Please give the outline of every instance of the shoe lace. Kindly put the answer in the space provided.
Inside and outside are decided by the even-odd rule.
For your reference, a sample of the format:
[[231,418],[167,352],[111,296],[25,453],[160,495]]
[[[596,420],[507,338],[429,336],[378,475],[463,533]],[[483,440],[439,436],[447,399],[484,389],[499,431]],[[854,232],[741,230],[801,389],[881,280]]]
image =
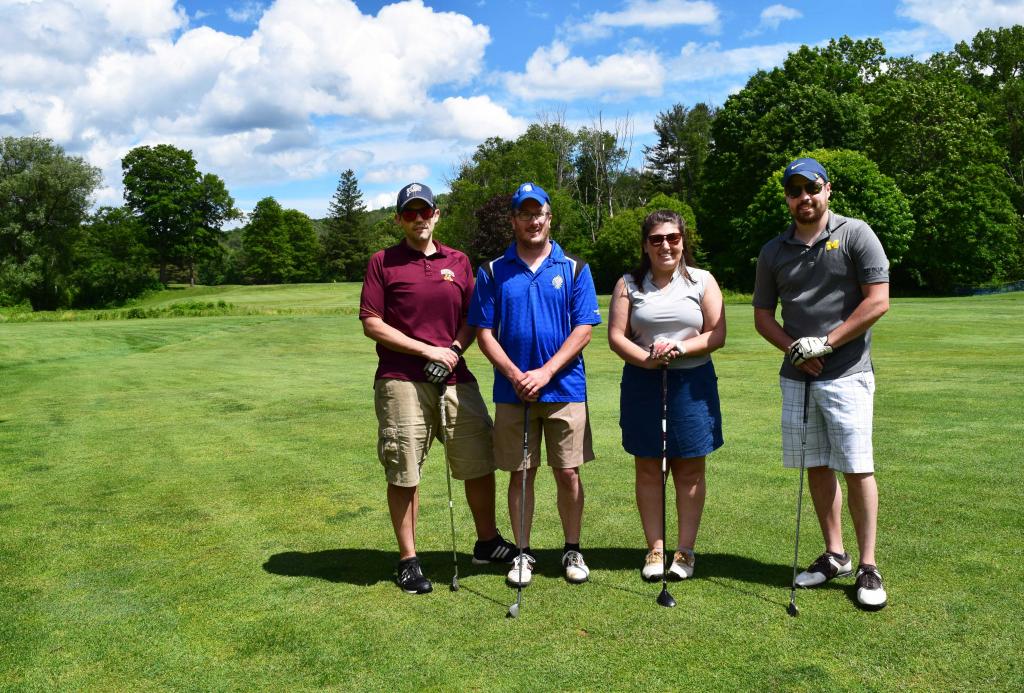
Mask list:
[[880,589],[881,585],[881,577],[876,570],[868,568],[861,568],[858,574],[857,581],[858,587],[870,590]]
[[528,554],[519,554],[513,560],[513,570],[518,569],[520,565],[520,562],[524,562],[523,569],[526,570],[532,569],[532,565],[535,563],[535,559]]
[[406,565],[402,570],[400,574],[400,582],[406,582],[423,577],[422,569],[418,562],[413,562]]
[[646,564],[662,564],[664,561],[664,555],[662,551],[658,549],[654,549],[648,552],[646,560]]
[[830,563],[831,555],[826,552],[819,556],[808,568],[808,572],[819,572],[827,575],[833,570],[831,562]]
[[567,552],[564,560],[566,565],[579,566],[584,566],[584,561],[582,555],[578,552],[574,551]]

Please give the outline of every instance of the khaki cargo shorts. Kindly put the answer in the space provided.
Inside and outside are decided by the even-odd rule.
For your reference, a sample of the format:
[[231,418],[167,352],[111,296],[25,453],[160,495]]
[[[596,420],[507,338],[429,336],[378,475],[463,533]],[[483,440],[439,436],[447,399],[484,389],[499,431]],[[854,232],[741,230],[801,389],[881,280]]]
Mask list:
[[[421,470],[434,439],[440,440],[440,400],[438,386],[430,383],[412,382],[394,379],[378,379],[374,385],[374,401],[378,424],[378,457],[384,467],[388,483],[396,486],[413,487],[419,485]],[[447,453],[453,477],[459,480],[475,479],[493,472],[492,422],[476,382],[447,386],[445,397]]]

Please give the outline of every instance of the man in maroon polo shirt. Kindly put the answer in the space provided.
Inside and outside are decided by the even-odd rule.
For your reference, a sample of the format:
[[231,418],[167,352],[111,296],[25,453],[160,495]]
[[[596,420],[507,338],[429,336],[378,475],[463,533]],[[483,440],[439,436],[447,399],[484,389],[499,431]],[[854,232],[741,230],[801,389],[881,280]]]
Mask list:
[[474,340],[475,330],[465,322],[474,286],[474,274],[465,254],[434,241],[432,235],[439,213],[430,188],[414,182],[399,191],[395,217],[406,238],[398,244],[372,255],[361,294],[360,311],[364,334],[375,341],[379,361],[374,383],[375,405],[379,426],[378,456],[385,469],[389,512],[399,547],[398,584],[406,593],[421,594],[432,591],[431,582],[424,576],[416,554],[415,533],[419,507],[420,472],[432,442],[440,434],[440,384],[446,384],[443,395],[448,428],[443,432],[452,476],[465,482],[465,493],[474,521],[477,537],[473,563],[511,562],[518,550],[502,538],[495,524],[495,480],[490,418],[475,379],[461,356]]

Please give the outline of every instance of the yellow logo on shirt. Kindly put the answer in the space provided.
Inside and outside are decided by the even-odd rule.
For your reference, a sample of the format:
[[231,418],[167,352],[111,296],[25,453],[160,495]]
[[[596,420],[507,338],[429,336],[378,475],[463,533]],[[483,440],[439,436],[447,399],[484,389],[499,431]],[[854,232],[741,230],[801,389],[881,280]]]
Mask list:
[[839,248],[839,240],[831,240],[826,242],[826,246],[825,247],[826,251],[835,250]]
[[446,268],[441,270],[440,273],[443,280],[449,282],[455,282],[455,273],[451,270]]

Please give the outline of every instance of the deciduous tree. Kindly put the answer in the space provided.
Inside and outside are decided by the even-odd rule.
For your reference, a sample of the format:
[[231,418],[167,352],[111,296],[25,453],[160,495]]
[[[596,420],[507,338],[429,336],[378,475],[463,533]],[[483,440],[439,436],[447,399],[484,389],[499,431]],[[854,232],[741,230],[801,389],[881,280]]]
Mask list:
[[69,305],[74,294],[70,276],[73,269],[73,249],[79,234],[79,227],[88,212],[92,196],[100,182],[100,171],[80,158],[67,156],[62,148],[47,139],[36,137],[4,137],[0,142],[0,304],[19,303],[26,300],[36,309],[53,309]]

